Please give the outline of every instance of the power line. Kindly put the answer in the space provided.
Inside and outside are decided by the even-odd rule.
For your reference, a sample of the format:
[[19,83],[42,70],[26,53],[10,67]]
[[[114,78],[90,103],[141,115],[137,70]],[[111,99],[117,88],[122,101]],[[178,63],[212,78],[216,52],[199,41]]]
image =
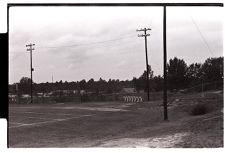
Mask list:
[[209,45],[203,35],[199,27],[191,15],[192,14],[189,14],[192,20],[192,21],[200,35],[203,41],[206,45],[208,50],[211,54],[211,55],[215,56],[214,55],[212,51],[209,46]]
[[[13,55],[10,55],[12,59],[9,61],[13,61],[22,56],[24,54],[19,54],[14,56],[13,54],[14,57],[11,56]],[[25,53],[23,52],[15,52],[18,53]]]
[[95,50],[96,49],[107,47],[111,47],[109,48],[114,47],[112,48],[116,47],[128,44],[132,44],[131,43],[134,45],[135,45],[139,43],[141,42],[133,41],[134,40],[130,41],[129,41],[125,43],[124,42],[114,45],[116,44],[107,44],[99,46],[95,46]]
[[[125,43],[123,42],[124,43],[115,44],[117,45],[111,44],[107,44],[100,46],[94,48],[96,49],[108,47],[113,48],[127,44],[131,44],[132,42],[132,45],[136,45],[140,43],[141,42],[137,42],[132,40],[133,41],[129,41]],[[20,54],[13,56],[15,57],[10,57],[13,59],[10,59],[10,62],[16,61],[15,60],[23,55],[24,54],[21,54],[25,52],[10,52],[13,53],[18,53]],[[38,48],[37,46],[36,48]]]
[[47,47],[43,46],[37,48],[61,48],[72,47],[76,47],[83,46],[92,45],[106,43],[120,40],[130,38],[132,38],[131,35],[130,36],[117,38],[117,39],[106,40],[106,41],[93,42],[80,44],[67,45],[63,46],[58,46],[54,47],[48,46],[50,47],[47,46],[45,46]]

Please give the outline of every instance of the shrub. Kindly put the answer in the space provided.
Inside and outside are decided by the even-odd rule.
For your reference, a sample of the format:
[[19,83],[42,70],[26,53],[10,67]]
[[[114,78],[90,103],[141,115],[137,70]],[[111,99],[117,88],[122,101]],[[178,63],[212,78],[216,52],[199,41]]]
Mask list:
[[208,108],[205,104],[198,104],[194,106],[191,110],[191,115],[202,115],[208,113],[209,109]]

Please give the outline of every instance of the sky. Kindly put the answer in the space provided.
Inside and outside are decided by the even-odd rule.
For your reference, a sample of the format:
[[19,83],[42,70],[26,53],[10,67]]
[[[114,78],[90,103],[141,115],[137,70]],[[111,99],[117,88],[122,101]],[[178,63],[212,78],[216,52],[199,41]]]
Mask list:
[[[92,78],[98,81],[100,77],[106,80],[110,79],[130,80],[134,77],[138,77],[142,74],[146,67],[144,41],[144,37],[138,37],[137,34],[143,34],[143,32],[136,32],[136,29],[145,28],[152,28],[147,32],[151,35],[147,39],[149,64],[154,72],[154,75],[162,75],[163,69],[163,7],[10,7],[9,12],[9,83],[16,83],[23,77],[30,77],[30,54],[26,49],[26,44],[35,43],[33,54],[33,81],[37,83],[46,82],[51,82],[53,77],[53,81],[79,81],[83,79],[87,81]],[[172,58],[177,57],[185,60],[188,65],[192,63],[203,63],[207,58],[223,56],[223,40],[222,7],[167,7],[167,53],[168,60]]]

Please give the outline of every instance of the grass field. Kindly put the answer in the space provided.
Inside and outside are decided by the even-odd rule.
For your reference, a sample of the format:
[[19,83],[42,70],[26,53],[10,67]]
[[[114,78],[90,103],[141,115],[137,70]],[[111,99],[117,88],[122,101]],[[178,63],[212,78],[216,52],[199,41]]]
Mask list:
[[[142,103],[114,102],[101,102],[79,103],[66,103],[44,104],[10,104],[9,109],[9,147],[86,147],[157,147],[161,148],[168,147],[216,147],[223,147],[223,93],[219,92],[206,92],[204,99],[198,94],[181,94],[169,99],[170,104],[168,113],[169,115],[169,121],[163,121],[163,114],[162,101],[154,101]],[[203,115],[194,116],[190,115],[191,108],[198,103],[206,104],[210,111]]]

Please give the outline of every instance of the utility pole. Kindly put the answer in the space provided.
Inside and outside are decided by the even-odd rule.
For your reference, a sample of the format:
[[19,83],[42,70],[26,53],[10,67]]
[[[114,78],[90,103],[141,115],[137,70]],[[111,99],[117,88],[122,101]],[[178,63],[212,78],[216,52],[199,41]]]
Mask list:
[[204,96],[204,92],[203,94],[204,90],[204,88],[203,77],[201,81],[202,82],[201,85],[201,96],[203,99]]
[[16,93],[17,97],[16,102],[19,103],[19,94],[18,87],[18,83],[15,84],[16,88],[15,91],[16,89]]
[[163,19],[163,43],[164,55],[163,53],[164,57],[164,82],[163,97],[164,113],[164,120],[168,120],[167,107],[167,51],[166,36],[166,6],[164,6]]
[[31,101],[30,103],[34,102],[33,101],[33,89],[32,85],[33,81],[32,77],[32,73],[34,70],[32,66],[32,51],[35,49],[31,47],[36,45],[31,43],[27,45],[26,46],[27,48],[28,46],[27,51],[30,51],[30,63],[31,77],[31,85],[30,89]]
[[149,95],[149,74],[148,61],[147,46],[147,36],[150,36],[150,34],[147,34],[147,30],[152,30],[149,28],[146,28],[142,29],[136,30],[137,32],[142,31],[144,31],[144,34],[139,35],[138,33],[138,37],[145,37],[145,47],[146,59],[146,63],[147,77],[147,90],[148,102],[150,98]]

